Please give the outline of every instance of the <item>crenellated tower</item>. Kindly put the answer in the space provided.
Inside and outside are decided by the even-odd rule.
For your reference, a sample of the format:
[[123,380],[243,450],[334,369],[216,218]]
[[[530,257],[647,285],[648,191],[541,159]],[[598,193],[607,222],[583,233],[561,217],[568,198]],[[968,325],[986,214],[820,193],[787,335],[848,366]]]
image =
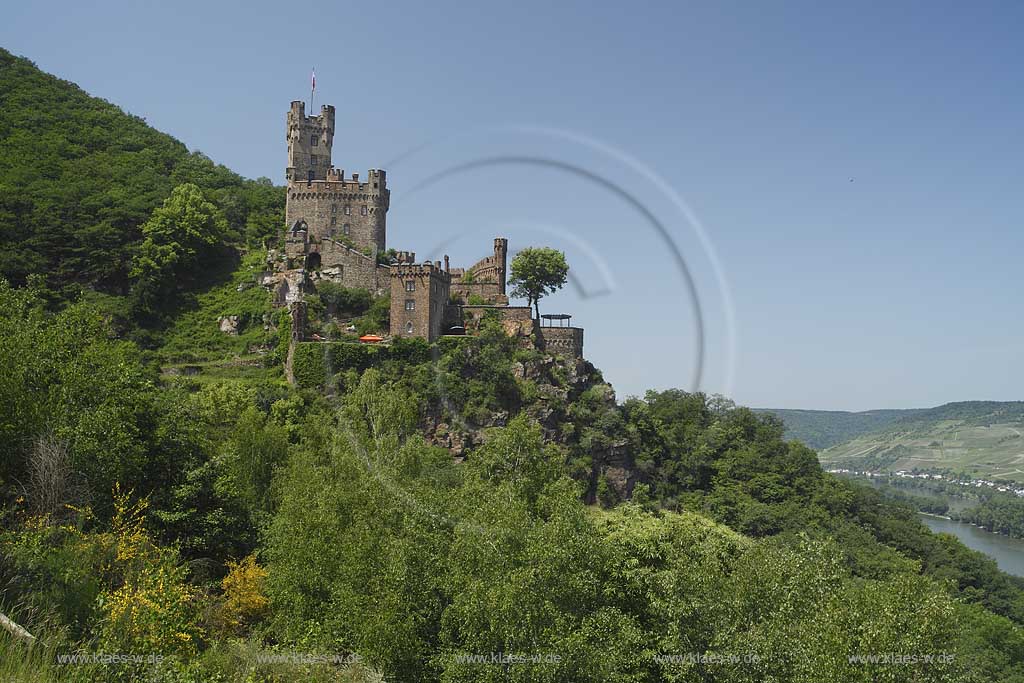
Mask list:
[[306,226],[310,246],[327,240],[368,253],[384,251],[386,243],[386,214],[389,208],[390,192],[386,184],[386,172],[372,168],[363,180],[357,172],[346,178],[345,171],[333,167],[332,150],[335,127],[335,108],[331,105],[324,105],[317,116],[306,116],[304,102],[293,101],[287,115],[288,166],[286,170],[287,189],[286,222],[290,230],[301,223]]
[[331,153],[335,126],[335,108],[331,105],[322,105],[320,115],[306,117],[305,112],[305,103],[301,101],[292,101],[287,117],[288,163],[285,177],[289,181],[302,181],[325,180],[332,165]]

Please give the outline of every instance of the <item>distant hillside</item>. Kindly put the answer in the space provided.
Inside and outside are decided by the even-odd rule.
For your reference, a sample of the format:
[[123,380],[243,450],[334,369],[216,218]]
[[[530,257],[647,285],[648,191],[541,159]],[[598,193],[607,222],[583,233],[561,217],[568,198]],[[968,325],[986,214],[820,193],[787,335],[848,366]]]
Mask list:
[[862,433],[847,441],[818,452],[823,464],[863,470],[887,471],[920,469],[943,470],[967,474],[978,478],[1024,480],[1024,402],[971,401],[951,403],[925,410],[915,411],[871,432]]
[[787,409],[755,409],[755,412],[773,414],[781,419],[785,425],[787,438],[799,440],[818,451],[852,439],[864,434],[878,431],[903,418],[909,417],[923,411],[917,410],[875,410],[858,412]]
[[267,180],[249,181],[213,161],[108,102],[88,95],[74,84],[42,72],[31,62],[0,49],[0,278],[19,286],[34,274],[41,276],[52,305],[74,299],[83,290],[118,296],[128,293],[130,265],[142,240],[140,227],[178,184],[192,182],[223,212],[228,226],[227,245],[256,244],[275,233],[283,220],[284,191]]

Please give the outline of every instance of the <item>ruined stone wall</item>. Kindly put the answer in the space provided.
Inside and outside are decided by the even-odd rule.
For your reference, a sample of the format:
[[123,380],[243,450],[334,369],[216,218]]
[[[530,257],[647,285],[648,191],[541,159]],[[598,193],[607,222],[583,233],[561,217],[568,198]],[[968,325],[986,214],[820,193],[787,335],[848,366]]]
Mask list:
[[456,282],[454,278],[451,287],[452,295],[460,301],[468,304],[471,296],[479,297],[488,304],[493,305],[507,305],[509,300],[500,290],[499,286],[495,283],[489,282],[474,282],[470,283]]
[[541,349],[553,354],[557,354],[577,358],[583,358],[583,328],[573,327],[538,327],[538,343]]
[[285,254],[286,260],[285,267],[301,267],[301,263],[307,253],[308,245],[308,230],[303,222],[298,222],[285,231]]
[[488,312],[498,315],[506,334],[515,337],[528,337],[534,332],[534,323],[530,306],[473,305],[452,306],[458,309],[463,324],[468,334],[479,330],[480,324]]
[[390,267],[378,264],[376,260],[337,241],[325,239],[308,244],[308,253],[302,266],[312,273],[314,279],[326,279],[349,288],[364,288],[376,295],[381,295],[390,289]]
[[417,265],[406,265],[398,264],[390,266],[391,290],[390,330],[394,337],[420,337],[433,341],[442,334],[449,298],[450,279],[448,273],[441,268],[440,263]]
[[303,300],[303,296],[308,290],[308,278],[303,270],[293,270],[271,274],[261,279],[261,284],[272,292],[273,302],[274,307],[283,307]]

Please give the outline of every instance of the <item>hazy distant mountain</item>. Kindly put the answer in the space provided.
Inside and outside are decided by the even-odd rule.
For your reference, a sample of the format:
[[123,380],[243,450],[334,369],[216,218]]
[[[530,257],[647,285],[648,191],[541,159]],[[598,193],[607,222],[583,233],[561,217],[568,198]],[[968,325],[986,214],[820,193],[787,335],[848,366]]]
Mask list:
[[[863,470],[887,471],[921,469],[961,472],[978,478],[1024,480],[1024,402],[969,401],[945,404],[931,409],[906,411],[872,411],[868,413],[834,413],[823,411],[775,411],[786,423],[790,437],[807,439],[808,444],[819,448],[819,457],[824,464]],[[881,413],[874,428],[865,428],[869,421],[857,417]],[[846,440],[829,442],[829,438],[846,432]]]
[[782,419],[786,427],[786,438],[799,440],[818,450],[824,449],[868,433],[876,432],[901,419],[923,411],[919,409],[895,410],[884,409],[859,412],[789,409],[753,409],[757,412],[773,414]]

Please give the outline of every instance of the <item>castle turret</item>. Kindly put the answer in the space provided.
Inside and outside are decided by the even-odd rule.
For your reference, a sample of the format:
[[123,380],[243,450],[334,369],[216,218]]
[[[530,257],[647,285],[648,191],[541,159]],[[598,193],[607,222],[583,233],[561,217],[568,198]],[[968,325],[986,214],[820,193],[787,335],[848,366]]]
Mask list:
[[335,125],[335,108],[331,105],[322,105],[320,115],[307,117],[305,113],[305,102],[293,100],[287,118],[288,164],[285,177],[289,181],[302,181],[325,180],[332,165],[331,154]]
[[506,295],[506,289],[507,249],[508,239],[499,237],[494,239],[494,250],[495,276],[498,286],[498,293],[503,296]]

